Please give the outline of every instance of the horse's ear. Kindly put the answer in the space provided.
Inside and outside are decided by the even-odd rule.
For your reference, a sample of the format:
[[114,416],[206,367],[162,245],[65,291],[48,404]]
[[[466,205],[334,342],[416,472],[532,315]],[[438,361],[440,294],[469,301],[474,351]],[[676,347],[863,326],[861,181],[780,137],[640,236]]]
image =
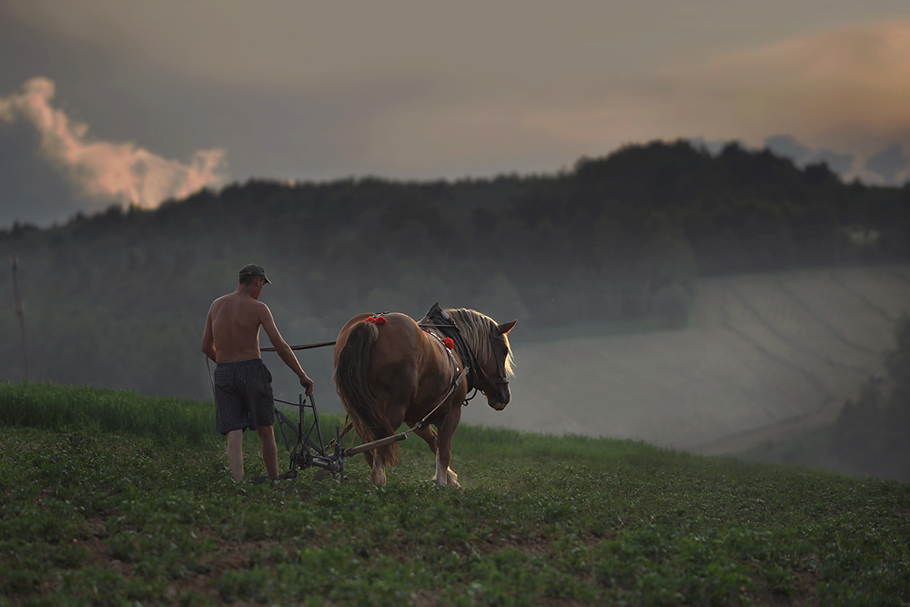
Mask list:
[[510,322],[497,325],[497,328],[500,334],[506,334],[514,327],[517,322],[517,319]]

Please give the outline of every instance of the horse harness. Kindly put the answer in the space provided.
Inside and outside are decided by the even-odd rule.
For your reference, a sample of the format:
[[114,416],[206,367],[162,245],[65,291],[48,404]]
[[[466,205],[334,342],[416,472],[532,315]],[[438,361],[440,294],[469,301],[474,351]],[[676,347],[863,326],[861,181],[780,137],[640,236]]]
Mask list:
[[[449,355],[456,370],[456,376],[451,387],[441,401],[426,416],[404,432],[345,450],[346,455],[349,456],[405,439],[412,433],[422,427],[429,419],[448,399],[460,383],[467,377],[468,381],[468,391],[474,390],[470,397],[465,398],[463,406],[467,406],[469,400],[473,399],[479,389],[478,372],[488,382],[497,386],[510,384],[506,375],[491,379],[481,367],[455,321],[437,303],[433,304],[423,319],[417,323],[422,330],[438,339]],[[326,449],[331,449],[353,426],[346,416],[344,427]],[[290,347],[293,351],[335,345],[334,341]],[[458,363],[452,351],[445,342],[445,338],[451,339],[465,366],[460,371]],[[367,321],[384,324],[385,320],[381,314],[373,314]],[[505,336],[495,335],[490,338],[505,342]],[[276,348],[262,348],[261,351],[276,351]],[[276,399],[274,400],[291,405],[296,404]],[[214,394],[214,380],[212,386]],[[439,333],[445,336],[440,338]]]
[[[479,378],[478,373],[489,383],[497,386],[508,385],[509,381],[505,375],[495,378],[490,378],[482,368],[454,319],[443,310],[437,302],[433,304],[423,319],[417,323],[421,329],[442,342],[444,340],[439,335],[452,340],[456,349],[468,372],[468,391],[473,391],[470,396],[465,399],[463,405],[467,406],[469,401],[473,399],[479,389]],[[456,374],[458,371],[458,366],[451,351],[446,348],[456,367]],[[505,338],[501,335],[490,337],[504,342]]]

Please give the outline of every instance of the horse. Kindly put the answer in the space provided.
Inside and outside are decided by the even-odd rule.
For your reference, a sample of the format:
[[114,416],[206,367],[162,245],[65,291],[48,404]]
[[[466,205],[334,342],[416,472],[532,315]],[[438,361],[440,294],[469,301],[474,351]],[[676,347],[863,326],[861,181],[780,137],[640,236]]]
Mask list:
[[[472,309],[441,309],[436,303],[419,325],[413,318],[401,313],[359,314],[350,319],[341,330],[336,341],[334,353],[334,383],[344,409],[364,444],[389,437],[404,423],[424,440],[436,457],[435,481],[439,484],[458,486],[457,475],[449,468],[452,438],[461,418],[461,407],[469,391],[476,389],[485,395],[490,407],[502,411],[511,400],[508,376],[512,375],[512,353],[507,335],[517,321],[501,324]],[[363,452],[371,468],[370,481],[375,485],[386,485],[385,465],[396,465],[399,457],[398,444],[394,443]]]

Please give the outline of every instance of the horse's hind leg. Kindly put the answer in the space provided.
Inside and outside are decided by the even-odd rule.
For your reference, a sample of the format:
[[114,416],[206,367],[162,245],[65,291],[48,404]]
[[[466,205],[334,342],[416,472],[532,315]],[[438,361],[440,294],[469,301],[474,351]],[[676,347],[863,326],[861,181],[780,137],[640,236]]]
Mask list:
[[[387,477],[385,471],[386,463],[390,462],[394,465],[395,462],[394,453],[390,451],[391,447],[386,446],[379,448],[372,452],[371,470],[370,479],[371,483],[377,486],[383,486],[387,484]],[[386,407],[386,415],[390,428],[396,429],[401,425],[404,412],[402,408]]]
[[377,451],[364,451],[363,455],[371,471],[370,476],[370,481],[376,485],[385,485],[387,480],[384,470],[385,463]]
[[387,478],[384,470],[385,466],[384,460],[381,454],[377,452],[373,454],[370,478],[371,483],[377,486],[383,486],[387,484]]
[[425,441],[434,455],[437,453],[437,434],[433,426],[427,425],[416,430],[413,432]]

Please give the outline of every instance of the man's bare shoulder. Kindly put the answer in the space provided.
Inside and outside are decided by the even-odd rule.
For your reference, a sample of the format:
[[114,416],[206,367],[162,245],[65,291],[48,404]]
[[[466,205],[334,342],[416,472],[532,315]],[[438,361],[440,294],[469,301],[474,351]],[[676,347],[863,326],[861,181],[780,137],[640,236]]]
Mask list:
[[239,314],[254,314],[258,316],[269,309],[265,304],[242,293],[235,292],[224,295],[214,300],[210,308],[209,315],[217,315],[222,312],[226,312],[232,315]]
[[211,304],[209,312],[209,316],[217,315],[219,311],[229,304],[231,297],[235,294],[231,293],[232,294],[227,294],[217,298]]

